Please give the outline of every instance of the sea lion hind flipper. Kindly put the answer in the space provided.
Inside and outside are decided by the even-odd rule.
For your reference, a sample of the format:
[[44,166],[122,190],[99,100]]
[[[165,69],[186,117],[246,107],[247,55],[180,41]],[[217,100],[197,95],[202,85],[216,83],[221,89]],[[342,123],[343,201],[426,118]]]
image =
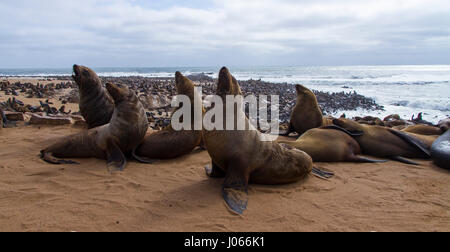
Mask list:
[[394,156],[389,158],[392,159],[392,160],[407,164],[415,165],[419,165],[420,164],[413,161],[403,157],[399,156]]
[[248,180],[242,174],[238,173],[239,169],[228,169],[224,183],[222,189],[222,195],[227,206],[229,210],[233,213],[240,215],[246,210],[248,202]]
[[51,154],[51,153],[43,151],[41,151],[41,156],[40,154],[41,159],[48,163],[53,164],[57,164],[55,165],[62,164],[78,164],[80,163],[70,160],[68,160],[58,159]]
[[395,135],[399,137],[406,142],[411,145],[415,147],[421,151],[429,158],[431,158],[430,150],[428,150],[425,146],[422,141],[408,134],[407,133],[392,129],[389,129],[390,132]]
[[150,164],[154,163],[156,160],[145,157],[140,156],[136,154],[136,149],[138,148],[135,148],[132,152],[132,157],[137,161],[141,163]]
[[361,136],[365,133],[362,131],[349,131],[343,128],[336,125],[330,125],[326,126],[320,127],[320,129],[330,129],[339,130],[351,136]]
[[322,169],[315,167],[313,167],[312,170],[312,174],[317,177],[322,179],[326,179],[326,180],[334,176],[334,173],[332,172],[326,171]]
[[118,146],[114,142],[110,141],[109,140],[107,146],[106,150],[107,162],[107,167],[109,172],[112,173],[116,171],[123,171],[126,165],[126,159],[123,153]]
[[215,164],[213,161],[210,167],[210,165],[205,166],[205,171],[207,176],[213,178],[222,178],[226,176],[226,173],[216,165]]
[[357,162],[374,163],[384,163],[389,161],[387,160],[382,160],[372,159],[367,157],[356,155],[355,155],[353,159],[352,160],[352,161]]

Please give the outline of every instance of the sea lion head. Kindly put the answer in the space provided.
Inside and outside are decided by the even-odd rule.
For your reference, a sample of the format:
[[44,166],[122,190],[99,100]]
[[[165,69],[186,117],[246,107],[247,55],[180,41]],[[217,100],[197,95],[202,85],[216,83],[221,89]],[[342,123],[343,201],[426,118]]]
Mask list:
[[315,94],[310,90],[304,86],[299,84],[298,83],[295,87],[297,92],[297,96],[298,100],[303,102],[310,101],[317,103],[317,100]]
[[93,70],[89,68],[84,66],[80,66],[75,64],[73,67],[73,73],[72,77],[75,81],[77,84],[79,88],[85,88],[90,87],[87,85],[94,85],[96,84],[101,85],[101,82],[98,76]]
[[188,96],[192,100],[194,97],[194,85],[191,80],[190,80],[184,76],[178,71],[177,71],[175,75],[175,81],[176,87],[178,94],[180,94]]
[[220,96],[225,95],[242,95],[242,93],[238,83],[236,79],[234,78],[226,67],[224,67],[220,70],[218,80],[217,92],[216,94]]
[[343,118],[338,118],[340,119],[333,119],[333,124],[338,126],[344,129],[353,134],[361,134],[363,131],[363,126],[355,121]]
[[123,101],[128,100],[130,99],[128,98],[134,95],[134,92],[130,90],[127,86],[118,84],[106,83],[106,88],[109,93],[113,99],[116,106]]

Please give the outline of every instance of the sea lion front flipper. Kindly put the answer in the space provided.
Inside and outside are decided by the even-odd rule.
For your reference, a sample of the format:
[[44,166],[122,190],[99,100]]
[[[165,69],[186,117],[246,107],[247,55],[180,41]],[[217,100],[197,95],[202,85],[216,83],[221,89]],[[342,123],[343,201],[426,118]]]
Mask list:
[[393,156],[395,157],[390,157],[390,159],[403,163],[408,164],[414,165],[418,165],[420,164],[413,161],[403,157],[399,156]]
[[109,172],[112,173],[116,171],[123,171],[123,170],[126,165],[126,159],[123,153],[119,147],[118,148],[117,144],[112,141],[108,141],[107,147],[106,149],[107,163],[107,167]]
[[248,179],[242,173],[242,169],[230,167],[227,171],[226,177],[222,189],[222,195],[225,201],[227,206],[231,212],[239,215],[243,213],[244,210],[246,210],[248,202]]
[[322,179],[326,179],[326,180],[334,176],[334,174],[335,173],[331,172],[315,167],[313,167],[312,170],[312,174],[317,177]]
[[41,159],[48,163],[53,164],[78,164],[80,163],[70,160],[68,160],[58,159],[51,154],[52,153],[46,152],[42,150],[40,155]]
[[343,128],[336,125],[330,125],[326,126],[320,127],[320,129],[330,129],[339,130],[351,136],[361,136],[365,133],[362,131],[353,131],[351,132]]
[[421,151],[429,158],[431,158],[430,150],[428,150],[420,140],[404,132],[399,131],[397,130],[389,129],[390,132],[395,135],[399,137],[406,142],[411,145],[417,148]]
[[387,160],[380,160],[368,158],[363,156],[355,155],[352,159],[351,161],[355,162],[359,162],[374,163],[384,163],[389,161]]
[[205,165],[205,171],[208,177],[215,178],[222,178],[226,176],[226,173],[221,169],[213,162],[212,162],[211,166],[207,165],[206,167]]

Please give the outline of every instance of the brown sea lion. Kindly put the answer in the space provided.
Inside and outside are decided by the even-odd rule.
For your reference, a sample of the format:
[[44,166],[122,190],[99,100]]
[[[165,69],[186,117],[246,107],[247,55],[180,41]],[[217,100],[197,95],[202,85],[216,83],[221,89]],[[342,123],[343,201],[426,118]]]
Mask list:
[[324,123],[328,124],[328,119],[323,117],[321,110],[318,104],[317,99],[313,92],[307,88],[299,84],[295,86],[297,93],[297,99],[296,104],[293,109],[291,114],[289,127],[287,131],[280,135],[288,136],[291,132],[297,132],[300,136],[309,129],[321,127]]
[[148,123],[144,109],[134,92],[126,87],[119,87],[113,84],[107,83],[106,87],[109,93],[114,100],[115,105],[115,109],[112,117],[110,123],[66,137],[62,139],[53,145],[41,151],[41,158],[46,161],[53,164],[59,164],[76,163],[72,161],[59,160],[56,158],[86,158],[93,157],[107,160],[108,168],[110,172],[119,170],[123,170],[126,165],[126,155],[131,154],[134,150],[142,141],[148,128]]
[[415,124],[417,125],[412,125],[401,130],[401,131],[405,132],[418,134],[423,135],[440,135],[444,132],[438,127],[422,124]]
[[316,129],[311,129],[306,132],[295,141],[277,141],[280,143],[285,143],[305,152],[312,157],[314,162],[368,162],[372,163],[379,162],[387,162],[384,160],[376,160],[360,156],[362,152],[358,142],[349,135],[339,130],[324,128],[314,128]]
[[6,127],[6,123],[7,121],[6,116],[3,110],[3,109],[0,108],[0,129],[4,127]]
[[450,132],[448,129],[444,134],[439,137],[433,144],[431,148],[431,156],[434,163],[440,167],[445,169],[450,170]]
[[[150,134],[146,136],[142,144],[138,147],[133,155],[138,161],[149,163],[156,159],[172,159],[189,153],[201,143],[202,135],[202,130],[194,130],[194,124],[196,119],[194,115],[194,105],[196,101],[201,108],[203,113],[204,111],[200,96],[196,90],[194,84],[187,78],[183,76],[180,72],[176,72],[175,77],[175,81],[178,94],[188,96],[191,102],[191,130],[174,130],[171,124],[162,130]],[[197,118],[201,124],[202,117]]]
[[[204,141],[208,152],[212,160],[212,167],[206,166],[206,174],[211,177],[226,177],[222,189],[222,194],[225,201],[230,210],[241,215],[246,208],[248,200],[248,194],[247,190],[249,182],[261,184],[283,184],[296,182],[306,177],[312,171],[313,166],[311,157],[302,151],[287,147],[274,142],[270,142],[262,141],[264,136],[251,124],[245,115],[244,111],[234,105],[234,130],[222,130],[216,129],[208,130],[205,125],[203,131]],[[226,67],[223,67],[220,71],[218,80],[218,84],[216,94],[221,97],[224,104],[223,109],[223,115],[226,115],[227,100],[225,96],[229,95],[234,96],[242,94],[239,84]],[[243,120],[245,126],[245,130],[236,130],[238,118]],[[226,120],[224,117],[222,128],[226,129]]]
[[80,99],[79,104],[80,112],[87,124],[89,129],[97,127],[109,123],[114,111],[114,102],[113,100],[103,86],[100,79],[94,71],[87,67],[75,65],[73,67],[74,76],[72,76],[78,86]]
[[339,127],[335,127],[353,136],[355,140],[359,143],[363,153],[369,155],[384,158],[388,158],[410,164],[418,164],[410,160],[405,159],[405,157],[410,158],[429,158],[430,156],[429,151],[421,140],[407,133],[381,126],[373,126],[360,124],[351,120],[341,118],[333,120],[333,123]]

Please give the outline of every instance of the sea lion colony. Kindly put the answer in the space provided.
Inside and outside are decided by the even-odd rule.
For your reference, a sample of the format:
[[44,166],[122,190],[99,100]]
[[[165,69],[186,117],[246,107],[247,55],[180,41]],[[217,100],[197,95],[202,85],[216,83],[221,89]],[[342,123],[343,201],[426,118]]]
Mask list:
[[[108,84],[105,90],[99,77],[91,69],[75,65],[73,77],[79,89],[79,102],[81,115],[85,118],[89,130],[63,139],[51,146],[41,151],[42,159],[48,162],[56,164],[76,162],[57,158],[95,157],[107,160],[109,171],[122,170],[126,164],[126,156],[133,157],[139,161],[149,163],[157,159],[175,158],[190,152],[203,141],[212,161],[211,167],[206,167],[206,174],[211,177],[225,177],[222,193],[227,206],[234,212],[241,213],[245,210],[247,202],[247,182],[267,184],[291,183],[303,178],[312,170],[323,177],[330,177],[332,173],[313,168],[311,162],[384,162],[386,161],[360,155],[369,155],[384,159],[392,159],[411,164],[418,164],[406,158],[432,158],[438,166],[449,169],[448,134],[449,119],[445,119],[435,126],[416,124],[401,119],[396,114],[382,119],[372,117],[358,118],[354,121],[343,118],[337,119],[322,116],[315,94],[303,86],[296,84],[297,100],[291,114],[287,135],[292,131],[298,132],[299,137],[290,141],[282,141],[278,144],[271,142],[260,142],[261,134],[250,125],[243,111],[235,111],[245,118],[247,131],[174,131],[169,124],[164,130],[152,133],[145,137],[148,127],[149,113],[145,114],[143,107],[135,89]],[[216,94],[221,96],[243,94],[240,85],[227,69],[223,67],[220,71]],[[175,86],[169,93],[187,94],[191,99],[198,94],[193,90],[194,83],[177,71],[175,78]],[[1,109],[2,115],[2,127],[8,120]],[[18,106],[16,101],[8,104]],[[2,85],[2,89],[6,89],[8,85]],[[53,109],[46,109],[51,113]],[[169,146],[177,148],[165,148]]]

